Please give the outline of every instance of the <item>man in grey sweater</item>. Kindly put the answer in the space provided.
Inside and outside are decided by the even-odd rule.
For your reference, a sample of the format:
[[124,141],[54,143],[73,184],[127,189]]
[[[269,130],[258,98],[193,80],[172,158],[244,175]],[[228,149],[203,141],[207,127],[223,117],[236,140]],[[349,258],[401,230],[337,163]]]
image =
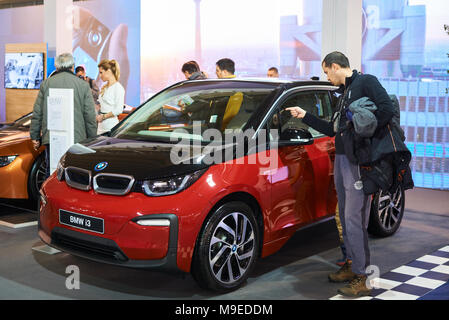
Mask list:
[[65,53],[58,56],[55,61],[56,72],[42,83],[39,93],[34,105],[30,131],[30,135],[33,145],[36,150],[42,145],[46,145],[47,176],[50,174],[49,169],[49,132],[47,126],[47,100],[50,88],[65,89],[74,89],[74,135],[75,143],[97,135],[97,126],[95,108],[93,97],[88,83],[75,76],[74,71],[75,62],[71,53]]

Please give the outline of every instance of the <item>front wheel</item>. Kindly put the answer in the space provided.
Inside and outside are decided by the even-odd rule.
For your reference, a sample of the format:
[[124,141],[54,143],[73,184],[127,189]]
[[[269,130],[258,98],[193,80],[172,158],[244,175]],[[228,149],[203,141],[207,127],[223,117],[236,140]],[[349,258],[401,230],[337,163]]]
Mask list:
[[405,193],[401,186],[399,185],[395,192],[391,193],[380,191],[374,196],[371,207],[370,219],[368,228],[368,232],[375,236],[382,237],[386,237],[391,236],[396,233],[401,223],[403,217],[405,204]]
[[28,180],[28,191],[29,199],[35,202],[39,199],[39,192],[42,185],[46,179],[46,161],[45,152],[42,152],[36,159],[31,168]]
[[237,289],[246,281],[256,262],[259,250],[259,231],[254,214],[249,206],[241,202],[230,202],[223,205],[210,215],[203,228],[199,236],[192,266],[192,275],[201,287],[221,292],[225,292]]

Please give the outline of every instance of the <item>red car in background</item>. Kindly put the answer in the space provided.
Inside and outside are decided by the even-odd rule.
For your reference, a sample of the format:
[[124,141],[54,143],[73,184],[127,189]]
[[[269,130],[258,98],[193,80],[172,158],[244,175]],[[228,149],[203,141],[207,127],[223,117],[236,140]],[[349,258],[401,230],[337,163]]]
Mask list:
[[[152,97],[110,132],[72,147],[60,161],[58,169],[42,186],[39,220],[39,235],[42,241],[57,249],[100,262],[135,268],[161,268],[191,272],[200,286],[219,291],[233,290],[241,286],[249,276],[258,258],[268,256],[280,249],[299,228],[334,216],[337,202],[333,181],[334,140],[304,125],[301,120],[293,118],[286,108],[299,105],[320,118],[331,120],[334,88],[329,83],[316,81],[296,82],[276,80],[241,80],[189,81],[177,84]],[[394,195],[373,201],[373,224],[392,235],[399,226],[403,211],[403,191]],[[232,139],[228,139],[230,133],[236,134]]]

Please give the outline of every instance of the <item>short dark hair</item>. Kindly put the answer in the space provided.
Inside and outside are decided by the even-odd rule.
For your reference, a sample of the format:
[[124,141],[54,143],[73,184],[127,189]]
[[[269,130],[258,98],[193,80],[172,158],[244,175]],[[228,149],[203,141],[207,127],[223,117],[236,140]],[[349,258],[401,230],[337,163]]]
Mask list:
[[187,73],[192,74],[196,72],[200,72],[199,67],[197,63],[193,61],[190,61],[186,63],[182,66],[182,72],[189,72]]
[[225,70],[232,74],[236,73],[235,72],[235,65],[234,61],[228,58],[223,58],[225,59],[220,59],[216,64],[219,68],[221,70]]
[[77,73],[81,71],[85,71],[84,67],[83,66],[79,66],[75,69],[75,73]]
[[276,67],[272,67],[267,70],[269,71],[273,71],[279,74],[279,72],[277,68]]
[[343,53],[336,51],[334,51],[326,56],[322,64],[329,69],[334,62],[336,64],[343,68],[350,68],[350,64],[348,59]]

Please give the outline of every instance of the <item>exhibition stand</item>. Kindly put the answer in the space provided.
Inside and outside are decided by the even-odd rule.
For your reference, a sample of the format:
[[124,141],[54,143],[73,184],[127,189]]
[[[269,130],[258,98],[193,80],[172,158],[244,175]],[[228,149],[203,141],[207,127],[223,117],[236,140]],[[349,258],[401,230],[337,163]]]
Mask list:
[[[52,72],[55,58],[62,53],[72,52],[76,64],[91,72],[103,72],[97,67],[103,59],[117,59],[121,67],[121,79],[127,84],[125,102],[136,107],[137,111],[108,134],[75,145],[75,89],[50,89],[45,94],[46,114],[50,151],[49,160],[50,174],[59,173],[47,179],[44,145],[36,151],[25,124],[18,130],[26,131],[20,139],[15,136],[10,141],[26,141],[23,153],[33,157],[27,164],[8,140],[0,134],[0,158],[13,159],[1,169],[15,163],[24,174],[22,180],[15,171],[10,180],[0,177],[4,190],[13,190],[11,185],[18,184],[25,191],[14,198],[0,199],[0,256],[7,257],[0,265],[0,299],[47,299],[173,300],[172,306],[184,305],[184,299],[220,303],[224,306],[257,303],[269,306],[290,301],[292,309],[298,300],[353,300],[337,293],[342,286],[327,279],[328,275],[340,269],[336,262],[344,261],[340,239],[333,216],[335,205],[333,177],[334,145],[321,136],[310,136],[309,144],[287,145],[290,156],[278,151],[280,166],[263,176],[258,169],[251,175],[244,169],[232,172],[229,163],[183,172],[156,170],[166,146],[156,140],[163,135],[161,128],[190,125],[190,118],[181,123],[166,119],[165,109],[144,121],[143,111],[160,98],[144,101],[164,85],[186,87],[205,82],[210,87],[192,92],[214,91],[216,60],[224,56],[236,60],[236,78],[264,75],[268,66],[279,66],[281,78],[275,89],[289,88],[287,95],[278,94],[275,107],[261,113],[264,123],[251,124],[253,116],[243,125],[249,128],[268,128],[270,122],[282,132],[281,109],[294,94],[307,93],[295,88],[299,75],[306,74],[311,106],[324,119],[330,120],[335,112],[334,89],[323,82],[331,76],[322,72],[322,60],[332,50],[347,53],[352,68],[370,75],[377,66],[387,66],[376,76],[389,94],[396,94],[399,101],[400,125],[403,129],[407,146],[413,154],[411,165],[416,187],[403,195],[399,192],[382,193],[373,201],[377,219],[402,223],[393,237],[369,236],[371,281],[375,291],[359,300],[402,300],[449,299],[449,199],[448,195],[449,137],[449,70],[434,63],[429,77],[420,56],[436,54],[424,45],[431,15],[421,6],[395,0],[387,5],[379,0],[299,0],[289,8],[276,4],[280,16],[272,12],[263,19],[263,8],[254,15],[264,22],[242,19],[265,37],[253,41],[247,34],[243,46],[237,41],[246,31],[233,32],[209,19],[211,2],[194,0],[196,13],[194,46],[178,42],[179,27],[173,22],[157,37],[148,40],[141,36],[146,30],[157,30],[143,24],[169,15],[153,3],[137,1],[119,11],[115,8],[121,0],[107,8],[101,1],[44,0],[37,31],[43,29],[42,35],[24,38],[14,31],[4,42],[43,42],[5,44],[4,99],[0,108],[0,122],[12,122],[32,112],[39,93],[38,87]],[[211,257],[219,250],[229,253],[228,278],[214,275],[222,290],[210,291],[205,289],[209,277],[197,286],[196,281],[220,263],[221,256]],[[196,59],[213,81],[175,83],[184,80],[178,59],[186,60]],[[239,89],[242,98],[235,116],[246,115],[265,89]],[[245,271],[240,262],[252,263],[253,252],[258,264],[244,285],[229,291],[231,281],[242,278]],[[177,267],[187,273],[163,272],[149,269],[157,264]],[[82,271],[77,289],[70,286],[72,266]],[[248,179],[236,180],[243,189],[229,188],[229,194],[224,195],[231,179],[247,173]],[[221,108],[222,97],[207,97],[211,112]],[[275,246],[286,243],[275,255],[264,257],[263,246]],[[201,200],[211,193],[206,206],[192,200],[186,192],[188,188]],[[39,171],[45,174],[33,195],[34,180],[29,179]],[[80,174],[84,189],[72,183],[70,172]],[[309,73],[322,79],[321,87],[312,89]],[[227,210],[235,217],[241,207],[241,214],[228,227]],[[218,124],[216,115],[211,113],[206,119],[211,126]],[[406,73],[410,65],[423,71],[412,76]],[[276,32],[271,36],[260,29],[264,23]],[[232,41],[223,40],[221,28],[233,36]],[[152,10],[151,19],[144,19],[145,5]],[[29,69],[39,70],[39,77],[31,78]],[[202,189],[193,183],[204,175]],[[160,308],[165,312],[177,315],[175,308]],[[250,82],[246,79],[232,79],[225,83]],[[137,146],[150,150],[148,158]],[[263,192],[252,191],[265,182]],[[233,279],[233,267],[238,266],[238,276]],[[182,49],[170,48],[167,39]],[[321,100],[317,93],[321,90],[327,90]],[[171,8],[171,22],[178,12]],[[28,62],[40,58],[37,67]],[[157,118],[164,121],[155,126],[152,121]],[[196,301],[187,301],[186,306],[196,306]],[[24,56],[18,64],[13,55]],[[92,79],[104,84],[96,73]],[[306,225],[315,211],[320,213]],[[405,63],[406,57],[419,63]],[[257,97],[251,97],[247,92],[257,92]],[[20,24],[11,17],[13,27]],[[449,56],[445,49],[441,61]],[[449,25],[443,28],[449,36]],[[147,254],[152,250],[161,255]]]

